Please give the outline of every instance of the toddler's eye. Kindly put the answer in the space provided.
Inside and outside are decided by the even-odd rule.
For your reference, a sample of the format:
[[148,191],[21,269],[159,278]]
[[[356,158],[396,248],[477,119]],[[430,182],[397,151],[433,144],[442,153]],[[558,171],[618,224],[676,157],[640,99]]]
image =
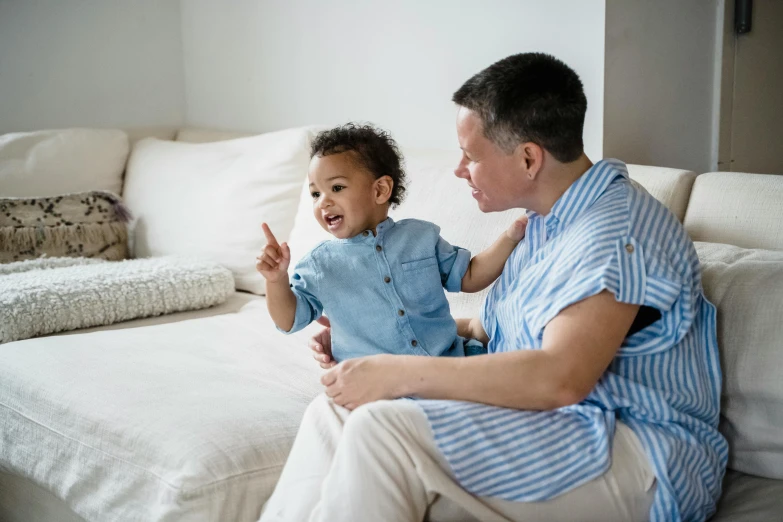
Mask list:
[[333,192],[338,192],[345,188],[344,186],[340,185],[336,185],[334,186],[333,187]]
[[320,195],[320,194],[321,193],[313,191],[315,192],[311,192],[311,196],[313,199],[317,199]]

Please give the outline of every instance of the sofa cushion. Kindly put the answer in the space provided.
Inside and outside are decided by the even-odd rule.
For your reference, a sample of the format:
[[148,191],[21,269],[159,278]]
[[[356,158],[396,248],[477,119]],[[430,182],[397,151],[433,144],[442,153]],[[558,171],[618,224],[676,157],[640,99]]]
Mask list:
[[281,240],[287,239],[292,227],[301,186],[307,170],[309,130],[300,128],[216,143],[195,144],[147,139],[136,143],[129,160],[125,189],[125,200],[137,220],[133,236],[135,255],[139,257],[175,254],[200,255],[213,260],[232,270],[238,289],[264,294],[265,289],[264,278],[255,271],[255,259],[264,243],[261,223],[266,221]]
[[[158,257],[112,262],[83,258],[44,258],[0,265],[0,343],[14,341],[52,333],[126,321],[140,317],[171,314],[179,311],[212,307],[223,302],[234,293],[234,283],[230,271],[218,264],[197,259],[170,257]],[[71,261],[70,266],[62,261]]]
[[724,479],[722,487],[722,495],[717,507],[716,515],[709,522],[767,522],[780,520],[783,509],[783,481],[757,477],[729,470]]
[[749,250],[734,246],[708,243],[695,243],[702,265],[704,290],[707,297],[718,309],[718,337],[723,375],[721,431],[730,444],[729,468],[759,476],[783,479],[783,380],[779,377],[783,363],[783,252],[759,250]]
[[743,247],[783,250],[783,183],[783,176],[759,174],[715,172],[699,175],[694,184],[684,222],[686,229],[694,240],[731,244]]
[[104,190],[51,197],[23,198],[0,198],[0,263],[4,263],[38,258],[43,256],[100,258],[110,260],[120,260],[128,257],[127,225],[130,215],[119,197]]
[[122,176],[129,150],[128,137],[124,131],[109,129],[63,129],[5,134],[0,137],[0,195],[8,197],[24,197],[55,196],[63,194],[99,190],[120,194],[122,187]]
[[[306,405],[323,389],[318,380],[321,372],[310,356],[305,341],[312,331],[308,329],[288,337],[277,332],[267,313],[264,298],[237,293],[206,318],[204,311],[131,322],[121,329],[116,325],[93,332],[39,338],[0,345],[0,467],[7,473],[20,476],[53,493],[86,520],[257,521],[262,504],[271,493],[289,451]],[[197,320],[178,320],[177,316],[202,315]],[[168,323],[134,328],[164,320]]]
[[163,126],[153,126],[151,127],[132,127],[122,129],[127,133],[131,147],[131,148],[139,141],[146,138],[155,138],[163,140],[174,140],[177,134],[178,130],[176,127]]
[[697,175],[690,171],[677,169],[629,164],[627,165],[630,178],[641,185],[654,197],[675,214],[681,223],[684,218],[692,187]]
[[254,136],[258,134],[238,132],[234,131],[225,131],[209,129],[205,129],[192,127],[186,127],[178,131],[176,137],[176,141],[194,143],[203,143],[224,141]]

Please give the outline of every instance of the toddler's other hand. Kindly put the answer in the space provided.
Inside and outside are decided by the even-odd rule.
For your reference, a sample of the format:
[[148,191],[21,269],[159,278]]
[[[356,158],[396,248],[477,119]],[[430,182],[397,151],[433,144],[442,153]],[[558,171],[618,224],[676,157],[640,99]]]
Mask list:
[[308,344],[313,352],[313,356],[322,368],[329,369],[333,367],[337,364],[332,355],[331,346],[331,333],[330,322],[327,317],[323,316],[316,321],[326,327],[310,339]]
[[508,229],[506,233],[509,238],[514,241],[517,242],[521,241],[525,236],[526,228],[528,221],[527,215],[523,215],[514,222]]
[[266,237],[267,243],[261,256],[257,257],[256,269],[261,273],[268,282],[275,283],[288,279],[287,271],[290,263],[290,249],[286,243],[279,244],[267,224],[263,223],[262,228]]

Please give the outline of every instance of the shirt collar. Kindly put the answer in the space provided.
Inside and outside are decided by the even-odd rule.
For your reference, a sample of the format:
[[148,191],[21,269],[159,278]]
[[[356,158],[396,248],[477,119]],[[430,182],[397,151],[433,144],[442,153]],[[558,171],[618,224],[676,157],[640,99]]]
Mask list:
[[374,236],[371,230],[366,230],[350,238],[342,239],[336,239],[336,241],[343,243],[374,243],[377,237],[391,229],[395,224],[391,217],[388,217],[376,226],[376,236]]
[[545,219],[547,225],[553,222],[566,226],[592,205],[606,190],[613,181],[620,176],[628,180],[628,174],[626,166],[623,162],[615,159],[604,159],[595,164],[578,178],[564,193],[556,202]]

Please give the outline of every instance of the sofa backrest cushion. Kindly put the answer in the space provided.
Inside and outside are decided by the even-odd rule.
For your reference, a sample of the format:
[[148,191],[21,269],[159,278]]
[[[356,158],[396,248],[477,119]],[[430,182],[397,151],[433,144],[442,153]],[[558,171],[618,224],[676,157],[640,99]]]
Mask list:
[[131,127],[122,129],[127,133],[131,147],[131,148],[139,141],[146,138],[156,138],[162,140],[174,140],[177,134],[178,130],[176,127],[166,126],[152,126],[150,127]]
[[684,222],[686,229],[694,240],[730,244],[748,248],[783,250],[783,176],[777,175],[716,172],[699,175],[694,184]]
[[697,176],[693,171],[659,167],[628,164],[628,171],[631,179],[639,183],[654,197],[661,202],[675,214],[681,223],[684,218],[692,186]]
[[253,136],[258,135],[258,133],[247,133],[235,131],[225,131],[192,127],[187,127],[179,130],[176,134],[176,141],[194,143],[203,143],[224,141]]
[[13,133],[0,136],[0,195],[6,197],[43,197],[99,190],[109,191],[119,195],[122,189],[122,177],[129,150],[128,136],[124,131],[113,129],[75,129],[68,129]]
[[265,242],[260,223],[267,222],[280,241],[287,240],[292,227],[302,183],[306,175],[309,158],[307,153],[310,131],[304,127],[222,142],[197,144],[148,139],[138,142],[133,149],[128,165],[124,197],[129,208],[137,219],[132,237],[135,257],[167,255],[198,255],[215,261],[232,270],[238,289],[260,294],[265,292],[265,281],[255,268],[255,260]]
[[738,471],[771,478],[783,479],[783,382],[781,375],[783,363],[783,252],[766,250],[750,250],[730,245],[697,242],[696,247],[702,264],[703,284],[706,296],[718,309],[717,329],[723,374],[721,430],[730,444],[729,467]]

